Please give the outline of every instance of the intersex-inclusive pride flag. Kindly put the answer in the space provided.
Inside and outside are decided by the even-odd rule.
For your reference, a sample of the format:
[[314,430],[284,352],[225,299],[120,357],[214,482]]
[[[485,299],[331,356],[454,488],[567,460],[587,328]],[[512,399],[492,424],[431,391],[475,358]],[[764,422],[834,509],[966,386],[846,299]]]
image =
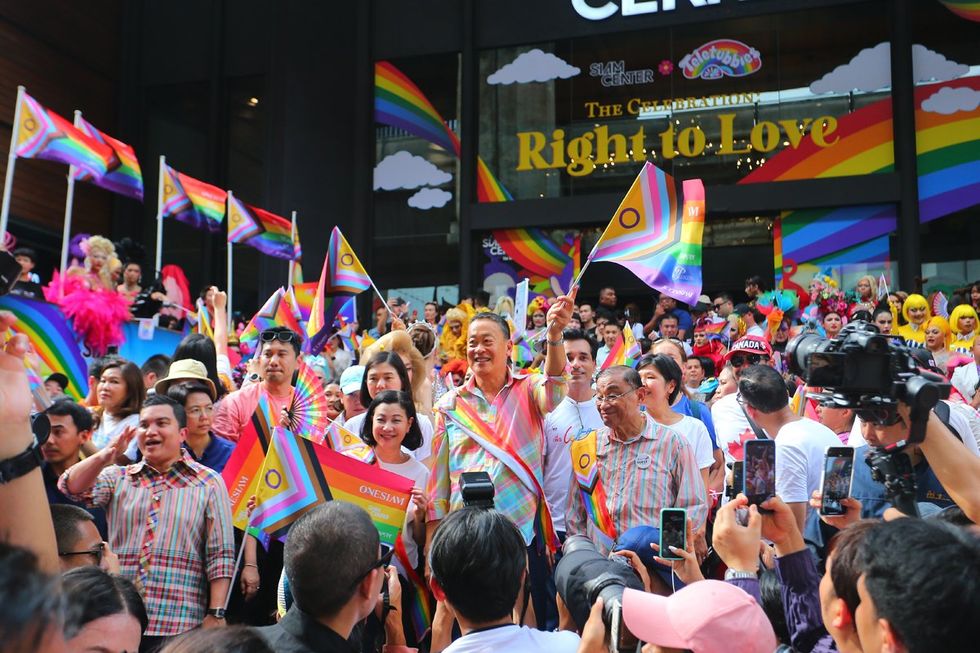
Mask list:
[[11,328],[13,332],[26,335],[41,363],[41,369],[37,370],[41,375],[46,376],[54,372],[61,372],[68,377],[69,383],[66,393],[78,401],[86,396],[88,389],[87,367],[69,321],[56,305],[45,302],[12,295],[0,296],[0,310],[9,311],[17,317],[17,323]]
[[339,228],[335,226],[332,231],[306,331],[311,338],[310,343],[311,353],[315,354],[321,351],[333,328],[334,318],[347,302],[350,297],[372,287],[371,279]]
[[269,450],[273,429],[272,425],[278,422],[279,416],[273,414],[265,392],[260,392],[257,406],[253,415],[243,428],[238,441],[221,474],[229,494],[234,527],[244,531],[249,524],[247,506],[249,498],[257,493],[267,450]]
[[265,210],[245,203],[233,196],[228,196],[228,241],[248,245],[272,257],[288,260],[295,260],[297,243],[293,243],[292,225],[289,220]]
[[291,524],[304,514],[326,501],[339,500],[358,505],[367,511],[379,532],[381,541],[393,546],[403,526],[413,484],[412,480],[354,459],[277,427],[274,432],[257,490],[257,506],[251,520],[253,526],[279,539],[284,539]]
[[630,323],[626,322],[622,332],[601,366],[599,370],[604,370],[611,366],[620,365],[625,365],[630,367],[634,367],[641,356],[641,350],[636,340]]
[[59,115],[47,109],[25,92],[20,93],[19,119],[17,128],[17,137],[14,148],[16,155],[22,158],[34,158],[55,161],[74,166],[95,178],[100,178],[106,174],[114,158],[113,149],[106,144],[89,136]]
[[102,132],[81,117],[77,116],[77,128],[92,139],[111,148],[113,156],[106,173],[101,177],[95,177],[89,172],[78,168],[75,173],[75,178],[79,180],[88,181],[107,190],[139,200],[143,199],[144,186],[140,166],[132,147]]
[[698,179],[679,182],[647,161],[591,253],[582,271],[593,261],[606,261],[616,263],[628,269],[649,286],[681,302],[695,304],[702,288],[702,242],[705,208],[703,183]]
[[220,232],[225,216],[225,207],[227,194],[224,190],[181,173],[164,163],[161,167],[161,174],[163,178],[163,203],[161,209],[161,217],[171,216],[195,228],[216,233]]
[[259,336],[261,332],[271,327],[280,326],[288,327],[298,334],[302,334],[296,312],[286,297],[285,290],[281,286],[269,298],[251,319],[239,337],[240,345],[250,352],[256,351]]

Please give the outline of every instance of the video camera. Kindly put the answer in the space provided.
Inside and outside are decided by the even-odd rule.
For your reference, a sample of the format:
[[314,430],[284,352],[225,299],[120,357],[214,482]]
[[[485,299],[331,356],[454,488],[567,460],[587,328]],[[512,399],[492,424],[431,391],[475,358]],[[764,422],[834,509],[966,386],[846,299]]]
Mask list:
[[917,515],[914,473],[906,456],[897,456],[906,446],[923,441],[930,413],[940,400],[949,397],[951,386],[941,375],[919,369],[919,363],[911,349],[896,339],[883,336],[875,326],[863,321],[856,321],[843,328],[836,338],[827,339],[815,334],[803,334],[790,341],[785,349],[789,371],[804,378],[808,385],[822,388],[823,392],[812,395],[825,405],[853,409],[860,420],[884,426],[894,425],[899,421],[898,404],[904,402],[910,409],[909,432],[906,439],[885,447],[872,448],[866,460],[871,469],[874,480],[883,484],[893,504],[905,514]]
[[616,557],[608,558],[599,553],[591,540],[581,535],[574,535],[567,538],[563,546],[563,554],[555,569],[555,579],[557,590],[579,628],[583,627],[588,618],[591,607],[600,596],[603,600],[603,620],[610,633],[609,652],[614,653],[634,652],[637,648],[638,640],[626,627],[622,617],[622,599],[625,588],[631,588],[643,591],[643,585],[636,573],[625,558]]

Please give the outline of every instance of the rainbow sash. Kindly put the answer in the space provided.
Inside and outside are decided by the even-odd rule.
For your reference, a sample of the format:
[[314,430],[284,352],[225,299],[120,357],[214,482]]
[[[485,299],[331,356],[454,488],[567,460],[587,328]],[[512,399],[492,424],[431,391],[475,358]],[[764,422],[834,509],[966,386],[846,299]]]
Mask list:
[[535,494],[537,501],[537,513],[535,523],[535,530],[539,535],[539,546],[542,541],[551,553],[560,549],[560,545],[547,504],[542,486],[532,470],[516,451],[514,445],[505,438],[501,438],[498,434],[507,432],[502,428],[498,429],[488,424],[468,402],[462,401],[457,397],[452,407],[444,411],[446,416],[472,439],[503,463],[527,488]]
[[[415,632],[416,642],[421,642],[431,627],[433,612],[433,600],[425,582],[411,566],[401,532],[395,542],[394,552],[400,562],[413,589],[410,596],[403,597],[403,608],[408,610]],[[412,510],[411,503],[408,510]]]
[[597,462],[597,431],[592,431],[571,442],[570,449],[573,470],[585,510],[597,529],[597,537],[605,547],[611,549],[618,535],[607,505],[607,497],[600,478]]

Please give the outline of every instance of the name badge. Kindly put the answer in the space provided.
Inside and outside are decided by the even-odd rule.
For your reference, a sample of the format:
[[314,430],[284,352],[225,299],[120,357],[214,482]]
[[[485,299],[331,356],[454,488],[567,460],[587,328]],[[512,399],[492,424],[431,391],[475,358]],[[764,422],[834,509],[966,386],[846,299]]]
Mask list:
[[636,463],[637,467],[641,469],[645,469],[649,468],[652,462],[652,457],[648,454],[639,454],[636,459]]

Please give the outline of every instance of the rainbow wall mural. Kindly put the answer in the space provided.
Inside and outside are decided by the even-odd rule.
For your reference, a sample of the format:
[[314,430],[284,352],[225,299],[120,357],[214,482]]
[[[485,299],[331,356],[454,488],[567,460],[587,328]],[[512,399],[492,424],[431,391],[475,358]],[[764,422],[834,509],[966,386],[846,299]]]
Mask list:
[[[916,87],[915,92],[918,172],[921,222],[928,222],[980,203],[980,107],[969,110],[950,111],[949,107],[939,107],[944,113],[937,112],[935,99],[942,89],[967,89],[980,93],[980,79],[973,77]],[[804,263],[817,267],[830,264],[887,261],[887,235],[896,229],[896,206],[887,204],[785,212],[781,217],[779,238],[775,239],[777,278],[785,274],[791,278]],[[892,171],[894,167],[891,100],[887,97],[840,118],[837,133],[839,140],[833,147],[818,148],[807,135],[796,150],[783,150],[739,183],[747,183],[872,174]]]

